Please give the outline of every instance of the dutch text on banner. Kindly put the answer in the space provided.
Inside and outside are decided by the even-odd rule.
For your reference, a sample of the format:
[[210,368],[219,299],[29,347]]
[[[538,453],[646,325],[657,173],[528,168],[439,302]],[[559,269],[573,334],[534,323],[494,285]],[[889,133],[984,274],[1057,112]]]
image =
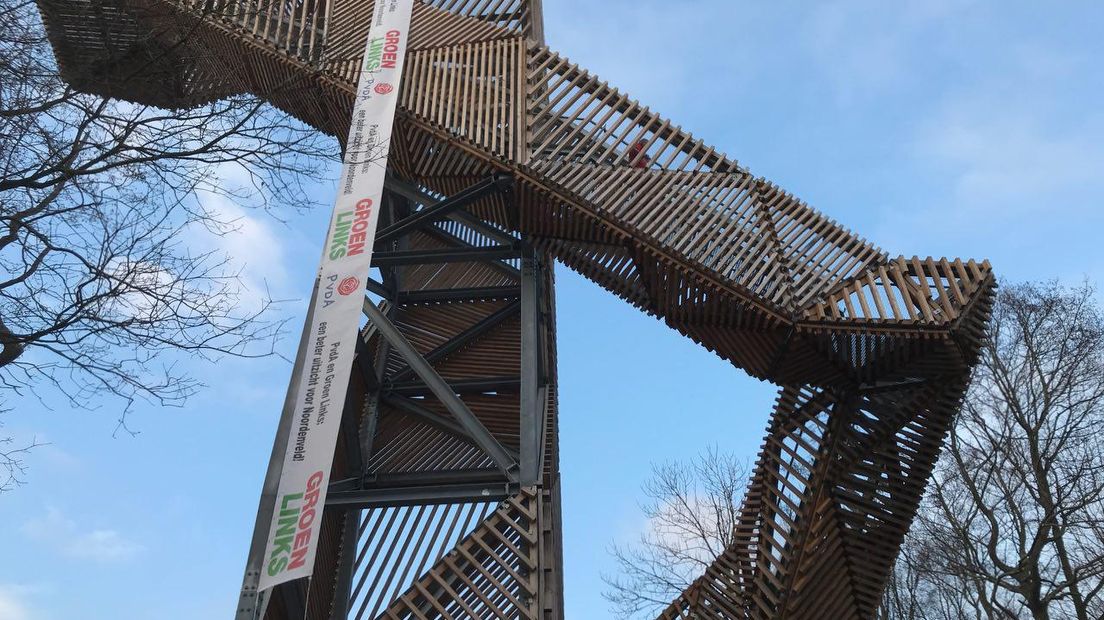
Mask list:
[[353,358],[385,178],[386,166],[414,0],[377,0],[358,84],[339,187],[319,270],[308,333],[301,375],[293,378],[293,418],[263,561],[259,586],[262,590],[290,580],[311,575],[332,461]]

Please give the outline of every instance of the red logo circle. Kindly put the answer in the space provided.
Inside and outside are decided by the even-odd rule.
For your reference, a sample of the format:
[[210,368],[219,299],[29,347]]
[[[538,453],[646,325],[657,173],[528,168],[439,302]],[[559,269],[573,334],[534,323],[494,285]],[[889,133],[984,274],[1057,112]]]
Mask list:
[[393,91],[393,87],[390,83],[382,82],[375,85],[374,89],[376,93],[383,95],[388,94]]
[[360,284],[358,278],[350,276],[343,279],[339,284],[337,288],[339,294],[346,296],[359,290]]

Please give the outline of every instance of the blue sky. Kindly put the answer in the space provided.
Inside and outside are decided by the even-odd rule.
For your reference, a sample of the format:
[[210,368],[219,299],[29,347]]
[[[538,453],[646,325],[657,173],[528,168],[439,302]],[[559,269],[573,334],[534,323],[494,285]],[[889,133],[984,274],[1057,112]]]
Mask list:
[[[1104,276],[1098,231],[1104,229],[1104,100],[1104,6],[1097,2],[1038,3],[955,0],[793,3],[546,0],[547,36],[552,46],[894,254],[989,258],[1001,275],[1013,280],[1057,277],[1071,282]],[[135,620],[228,617],[236,596],[261,480],[291,365],[272,358],[193,366],[210,388],[181,409],[138,408],[129,419],[141,435],[112,439],[117,408],[105,401],[94,411],[75,411],[48,394],[16,403],[5,431],[50,442],[30,455],[29,485],[1,498],[0,620],[89,619]],[[645,524],[636,505],[651,462],[689,457],[710,443],[753,457],[775,392],[561,267],[557,272],[567,618],[605,618],[599,575],[613,569],[605,550],[611,541],[632,540]],[[276,297],[307,299],[327,214],[292,216],[287,224],[223,203],[222,209],[242,216],[242,232],[219,243],[242,262],[246,281],[259,293],[266,282]],[[302,301],[286,306],[290,315],[302,310]]]

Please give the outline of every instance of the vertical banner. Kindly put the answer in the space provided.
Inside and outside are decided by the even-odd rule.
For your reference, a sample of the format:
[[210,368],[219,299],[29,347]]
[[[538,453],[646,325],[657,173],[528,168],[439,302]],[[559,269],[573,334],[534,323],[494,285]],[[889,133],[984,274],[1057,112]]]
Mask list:
[[377,0],[360,74],[338,192],[320,264],[310,316],[302,372],[291,380],[296,387],[290,394],[294,415],[264,554],[259,589],[311,575],[339,427],[353,359],[381,201],[390,142],[414,0]]

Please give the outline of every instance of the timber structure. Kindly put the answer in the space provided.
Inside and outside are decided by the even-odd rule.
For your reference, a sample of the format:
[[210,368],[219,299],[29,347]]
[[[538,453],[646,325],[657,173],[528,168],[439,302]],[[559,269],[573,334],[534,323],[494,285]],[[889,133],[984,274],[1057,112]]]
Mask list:
[[[563,614],[553,262],[558,261],[752,375],[781,387],[742,507],[734,544],[659,615],[661,619],[871,619],[963,393],[990,311],[995,279],[986,261],[891,256],[543,44],[541,0],[420,0],[416,4],[391,153],[386,206],[375,247],[373,292],[348,394],[313,577],[258,594],[248,568],[237,617],[271,619],[562,619]],[[323,132],[345,138],[373,0],[38,0],[62,73],[79,90],[167,108],[182,108],[241,93],[253,93]]]

